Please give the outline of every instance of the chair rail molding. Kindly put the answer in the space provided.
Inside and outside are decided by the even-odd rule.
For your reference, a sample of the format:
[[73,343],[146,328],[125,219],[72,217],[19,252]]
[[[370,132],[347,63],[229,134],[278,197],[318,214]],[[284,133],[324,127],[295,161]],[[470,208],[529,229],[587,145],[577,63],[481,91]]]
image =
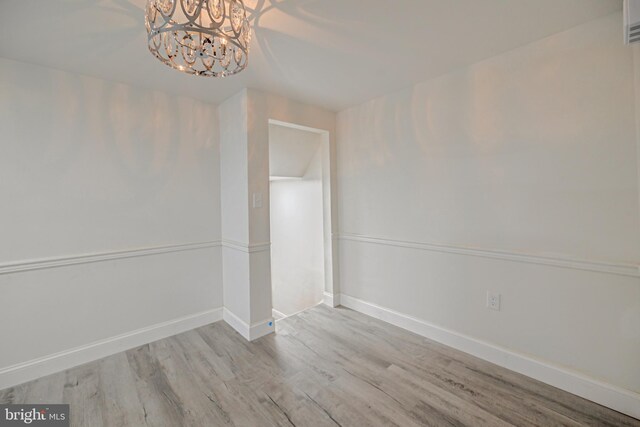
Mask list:
[[555,256],[545,256],[500,250],[468,247],[435,243],[406,241],[347,233],[339,233],[338,239],[344,241],[349,241],[420,250],[461,255],[495,259],[507,261],[551,266],[579,270],[634,277],[640,277],[640,266],[636,264],[604,261],[599,261],[576,258]]
[[89,253],[69,256],[45,258],[19,261],[0,264],[0,275],[3,275],[27,271],[54,268],[75,265],[146,256],[219,247],[221,246],[221,241],[208,241],[204,242],[197,242],[159,246],[155,246],[116,251],[112,251]]
[[252,253],[265,252],[270,250],[271,246],[271,242],[265,242],[253,243],[249,244],[226,239],[225,239],[220,243],[223,247],[246,253]]

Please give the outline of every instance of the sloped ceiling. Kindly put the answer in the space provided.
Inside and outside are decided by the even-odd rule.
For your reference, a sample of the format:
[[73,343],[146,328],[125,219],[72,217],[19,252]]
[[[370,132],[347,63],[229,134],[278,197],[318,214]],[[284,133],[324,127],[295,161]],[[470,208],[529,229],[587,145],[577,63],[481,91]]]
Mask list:
[[302,178],[307,171],[311,163],[321,144],[322,139],[320,135],[315,133],[273,124],[270,124],[269,131],[269,154],[270,176],[281,178]]
[[1,0],[0,5],[0,56],[202,99],[217,104],[245,87],[266,90],[337,111],[369,99],[501,53],[621,9],[623,0],[246,0],[255,32],[252,43],[249,68],[239,75],[221,79],[197,77],[180,73],[160,63],[147,52],[143,12],[145,0]]

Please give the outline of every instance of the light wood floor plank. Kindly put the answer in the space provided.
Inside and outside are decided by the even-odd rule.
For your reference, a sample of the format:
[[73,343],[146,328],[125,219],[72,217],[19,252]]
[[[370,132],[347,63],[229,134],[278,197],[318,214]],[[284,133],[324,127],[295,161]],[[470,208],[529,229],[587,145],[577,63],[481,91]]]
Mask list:
[[71,421],[74,426],[372,426],[640,426],[639,421],[521,375],[353,311],[319,306],[277,323],[277,334],[249,343],[223,322],[213,324],[31,382],[0,391],[0,403],[71,403]]

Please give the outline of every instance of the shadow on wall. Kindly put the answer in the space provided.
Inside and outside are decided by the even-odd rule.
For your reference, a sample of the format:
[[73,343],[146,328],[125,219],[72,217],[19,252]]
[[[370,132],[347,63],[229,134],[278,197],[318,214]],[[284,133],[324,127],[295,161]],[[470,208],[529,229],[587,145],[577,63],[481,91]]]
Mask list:
[[[38,126],[23,126],[19,124],[20,117],[15,117],[16,128],[22,132],[21,143],[29,147],[31,156],[35,156],[38,169],[29,171],[42,177],[42,183],[48,185],[59,185],[57,177],[65,175],[93,148],[118,171],[118,180],[122,180],[128,191],[134,192],[136,198],[154,198],[168,182],[180,161],[181,146],[194,147],[203,154],[211,150],[217,132],[211,106],[188,99],[169,96],[161,92],[140,91],[129,86],[91,78],[80,78],[68,73],[46,70],[46,79],[38,76],[38,87],[34,88],[33,80],[20,79],[17,75],[6,74],[12,82],[22,82],[9,87],[7,96],[16,102],[16,111],[30,111],[29,117],[31,121],[38,122]],[[43,109],[32,109],[34,102],[50,105],[53,100],[64,100],[53,108]],[[211,163],[199,156],[203,171]],[[30,93],[29,97],[12,95],[11,91]]]
[[[11,256],[19,256],[23,249],[26,256],[51,256],[42,244],[36,254],[27,244],[30,235],[58,235],[47,242],[61,247],[53,253],[71,254],[110,248],[107,242],[119,241],[116,247],[137,247],[149,241],[142,238],[143,230],[149,230],[159,245],[179,241],[201,241],[196,232],[188,238],[178,238],[168,225],[175,220],[193,218],[188,228],[207,228],[194,211],[184,212],[182,207],[195,204],[214,218],[218,215],[215,185],[217,179],[218,145],[218,121],[216,107],[202,102],[97,79],[6,60],[1,60],[0,66],[6,103],[1,102],[3,132],[12,143],[3,147],[0,181],[12,209],[5,213],[9,222],[26,234],[13,245]],[[71,240],[82,241],[83,249],[71,247]],[[137,244],[132,236],[139,234],[141,240]],[[202,229],[200,235],[210,235],[210,231]],[[192,193],[177,190],[181,188],[190,188]]]
[[[633,145],[634,95],[629,86],[633,70],[628,47],[620,43],[618,17],[613,15],[493,58],[341,112],[338,123],[341,140],[339,146],[341,187],[367,183],[357,191],[342,192],[355,200],[355,206],[380,207],[386,224],[396,224],[393,234],[364,210],[350,232],[367,232],[380,236],[472,247],[485,247],[551,256],[582,257],[607,261],[635,262],[640,254],[624,230],[635,229],[635,221],[629,214],[621,221],[610,221],[610,206],[625,206],[628,212],[634,212],[637,195],[629,183],[635,182]],[[386,214],[387,206],[413,206],[409,209]],[[620,243],[604,246],[598,242],[610,240],[615,235]],[[424,224],[417,235],[408,224]],[[566,224],[550,232],[549,224]]]

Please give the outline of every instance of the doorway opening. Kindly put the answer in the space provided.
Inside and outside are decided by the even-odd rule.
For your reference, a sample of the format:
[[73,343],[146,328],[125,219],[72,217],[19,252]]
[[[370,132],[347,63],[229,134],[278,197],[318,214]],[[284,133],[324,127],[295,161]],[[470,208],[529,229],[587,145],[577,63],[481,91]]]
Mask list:
[[327,236],[325,199],[330,200],[330,194],[323,182],[328,172],[328,132],[271,120],[269,124],[269,145],[271,270],[273,316],[277,320],[299,313],[323,302],[326,278],[325,240]]

